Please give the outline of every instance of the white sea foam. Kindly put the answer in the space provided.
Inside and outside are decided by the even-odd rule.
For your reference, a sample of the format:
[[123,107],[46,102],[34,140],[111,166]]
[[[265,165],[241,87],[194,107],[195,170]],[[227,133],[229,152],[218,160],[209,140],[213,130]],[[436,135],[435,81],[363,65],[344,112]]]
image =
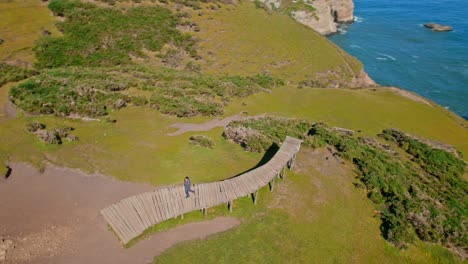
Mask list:
[[377,60],[381,60],[386,61],[388,60],[388,58],[378,57],[376,57]]
[[363,48],[361,46],[357,45],[350,45],[351,48]]
[[359,23],[363,22],[364,20],[362,17],[354,16],[354,22]]
[[397,59],[389,55],[381,53],[376,53],[382,56],[392,60],[394,61],[398,60]]
[[346,34],[348,32],[346,28],[342,27],[341,27],[337,29],[338,33],[344,35],[342,34]]

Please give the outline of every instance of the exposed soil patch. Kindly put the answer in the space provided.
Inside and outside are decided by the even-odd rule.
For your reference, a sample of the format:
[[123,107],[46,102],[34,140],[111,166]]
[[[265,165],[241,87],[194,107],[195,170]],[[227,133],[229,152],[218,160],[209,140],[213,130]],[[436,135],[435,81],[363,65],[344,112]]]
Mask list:
[[402,96],[410,99],[417,102],[420,102],[427,105],[432,107],[433,106],[430,102],[423,98],[423,97],[411,92],[401,89],[394,87],[389,87],[390,90],[394,91],[398,94]]
[[10,101],[9,101],[5,103],[3,109],[4,116],[7,118],[15,118],[17,115],[17,111],[14,106]]
[[142,263],[151,262],[154,256],[159,255],[165,250],[182,241],[204,238],[208,236],[240,225],[239,219],[223,217],[208,221],[184,225],[152,236],[138,243],[130,249],[124,249],[113,233],[109,231],[104,220],[99,214],[99,210],[108,205],[125,197],[150,190],[155,188],[147,184],[139,184],[118,181],[101,175],[87,175],[79,171],[51,166],[47,166],[43,174],[30,166],[23,163],[10,163],[13,170],[12,176],[9,180],[0,182],[0,238],[4,238],[13,242],[6,253],[6,260],[2,263]]
[[214,119],[201,124],[189,123],[177,123],[170,126],[170,127],[179,129],[177,131],[170,133],[166,134],[169,136],[175,136],[180,135],[187,132],[200,131],[208,131],[216,127],[226,127],[230,122],[235,121],[241,120],[245,118],[263,117],[265,115],[261,115],[250,117],[246,117],[242,113],[227,117],[223,119]]

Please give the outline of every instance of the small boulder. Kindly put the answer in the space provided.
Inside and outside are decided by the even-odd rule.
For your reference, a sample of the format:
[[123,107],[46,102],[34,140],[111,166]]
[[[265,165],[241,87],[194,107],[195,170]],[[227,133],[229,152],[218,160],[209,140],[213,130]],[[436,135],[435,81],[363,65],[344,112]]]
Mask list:
[[4,43],[4,41],[1,37],[0,40],[0,45]]
[[39,130],[45,129],[46,127],[45,125],[36,121],[29,123],[26,125],[26,128],[28,131],[33,133]]
[[427,23],[423,26],[427,28],[434,30],[432,31],[443,32],[451,31],[454,29],[450,26],[437,24],[438,23]]
[[42,141],[47,144],[61,144],[62,142],[60,136],[54,131],[40,130],[36,132],[38,138]]
[[52,34],[49,30],[45,29],[42,29],[42,35],[45,36],[50,36]]
[[77,141],[78,139],[78,137],[74,135],[70,134],[69,133],[66,137],[67,140],[71,142],[73,141]]

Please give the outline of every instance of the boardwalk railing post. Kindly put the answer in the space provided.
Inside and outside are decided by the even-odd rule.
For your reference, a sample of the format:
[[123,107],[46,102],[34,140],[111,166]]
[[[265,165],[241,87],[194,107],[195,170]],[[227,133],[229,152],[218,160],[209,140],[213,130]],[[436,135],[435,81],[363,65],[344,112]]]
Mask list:
[[274,189],[274,187],[276,178],[275,176],[269,184],[270,184],[270,191],[273,191]]
[[229,212],[232,213],[233,201],[229,201],[228,204]]
[[258,204],[257,203],[258,197],[258,189],[254,194],[254,205]]

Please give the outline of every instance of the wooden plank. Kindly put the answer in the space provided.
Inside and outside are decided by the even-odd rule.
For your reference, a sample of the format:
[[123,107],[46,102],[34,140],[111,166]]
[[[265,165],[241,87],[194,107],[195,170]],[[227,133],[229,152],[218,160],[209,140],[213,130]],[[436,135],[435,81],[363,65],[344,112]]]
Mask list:
[[167,204],[168,210],[169,218],[172,218],[176,216],[174,201],[173,202],[172,196],[170,193],[170,187],[166,187],[168,188],[165,188],[163,193],[164,193]]
[[131,213],[125,204],[121,201],[115,205],[115,209],[121,212],[118,214],[122,217],[121,218],[126,224],[128,228],[131,232],[130,233],[132,237],[136,236],[136,235],[138,232],[137,226],[136,225],[131,215],[130,216]]
[[123,242],[125,243],[129,241],[132,237],[132,233],[131,231],[121,218],[119,214],[116,211],[114,205],[112,205],[107,208],[109,212],[109,216],[111,216],[114,220],[114,222],[117,227],[123,235],[124,240]]
[[142,194],[142,199],[144,199],[146,208],[147,208],[151,223],[154,225],[158,223],[156,217],[156,215],[154,209],[154,205],[151,197],[149,193],[148,194],[147,192]]
[[127,207],[129,216],[129,219],[132,219],[135,226],[135,231],[138,233],[142,232],[145,228],[143,223],[138,214],[131,201],[127,198],[122,200],[123,204]]
[[160,202],[157,194],[156,191],[152,191],[151,194],[152,200],[154,204],[154,208],[157,216],[157,221],[160,222],[164,221],[164,218],[161,211],[160,206]]
[[125,243],[125,242],[127,239],[125,235],[123,234],[121,229],[118,224],[118,223],[113,217],[112,213],[107,210],[107,208],[101,210],[101,215],[103,215],[103,216],[108,224],[109,224],[121,241]]
[[151,226],[151,223],[148,218],[146,210],[143,208],[141,203],[136,196],[132,196],[131,199],[133,205],[135,209],[143,224],[144,229],[146,229]]
[[169,219],[167,211],[167,205],[166,203],[163,195],[161,189],[160,189],[155,192],[155,193],[159,203],[159,209],[161,213],[162,219],[164,221],[168,219]]
[[123,228],[127,230],[128,236],[129,238],[133,238],[135,236],[136,232],[133,228],[128,220],[129,219],[126,219],[123,211],[122,210],[122,206],[119,204],[114,204],[110,209],[114,211],[114,215],[118,221],[119,219],[121,224]]
[[173,218],[176,214],[174,212],[173,204],[171,200],[171,198],[169,192],[169,188],[164,188],[162,193],[166,202],[167,208],[168,219]]

